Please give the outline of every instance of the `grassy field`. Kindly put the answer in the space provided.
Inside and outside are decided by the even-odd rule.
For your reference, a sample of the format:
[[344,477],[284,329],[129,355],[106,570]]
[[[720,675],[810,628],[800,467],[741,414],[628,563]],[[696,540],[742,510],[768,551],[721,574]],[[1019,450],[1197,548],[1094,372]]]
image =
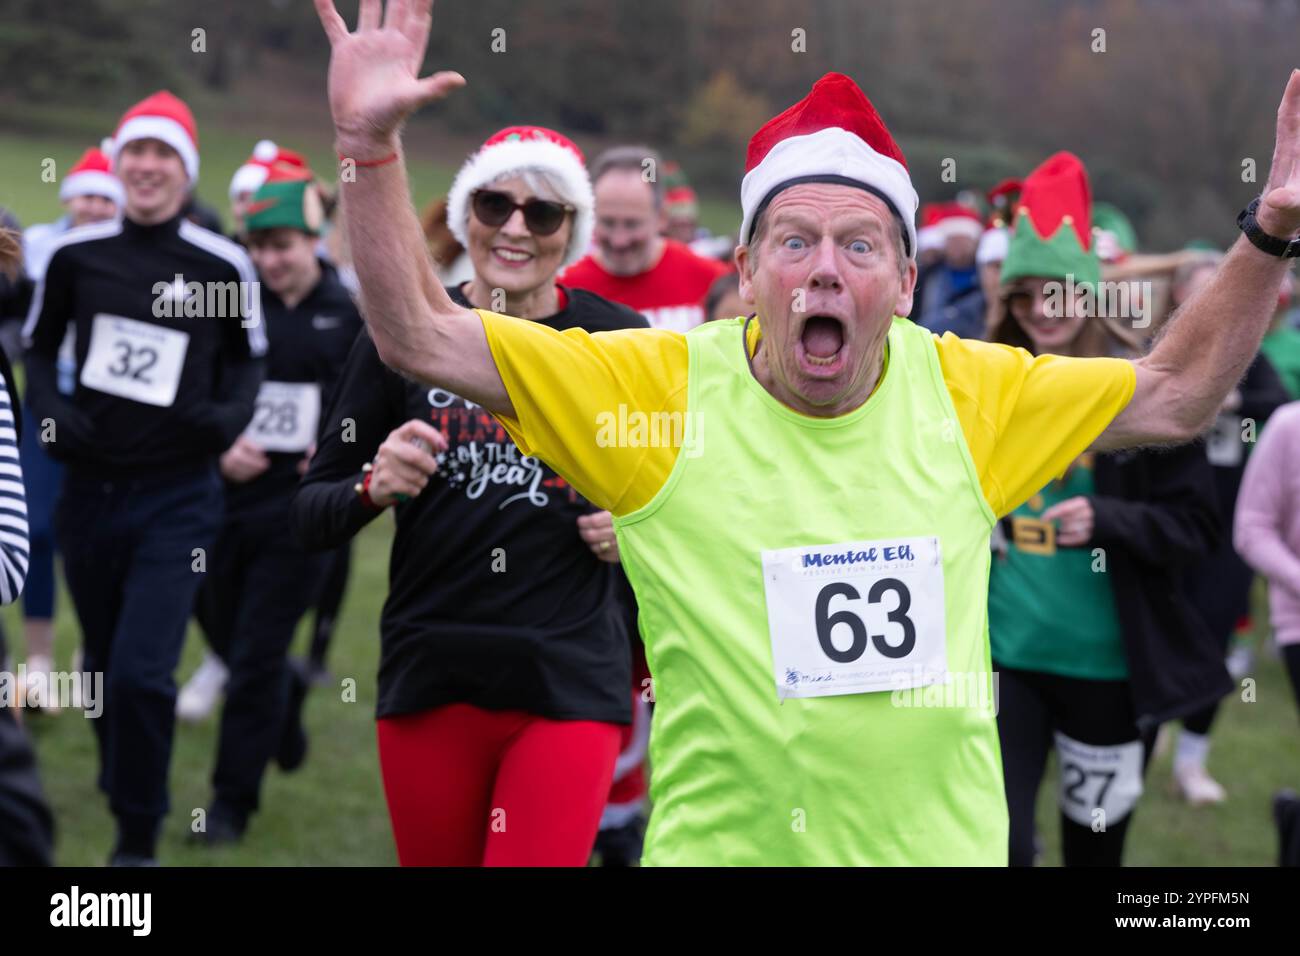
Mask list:
[[[264,786],[263,805],[243,845],[211,851],[186,844],[192,811],[208,803],[217,722],[178,725],[171,777],[172,813],[167,822],[160,855],[172,865],[392,865],[395,860],[378,770],[373,717],[378,646],[377,621],[384,594],[391,526],[385,517],[372,524],[358,539],[352,578],[329,661],[335,684],[313,690],[305,713],[311,742],[307,764],[293,775],[270,769]],[[1273,865],[1278,851],[1268,808],[1271,795],[1280,786],[1300,787],[1300,743],[1294,703],[1281,666],[1267,654],[1260,654],[1255,674],[1255,701],[1225,700],[1215,732],[1210,769],[1229,790],[1230,800],[1220,807],[1191,809],[1171,795],[1169,756],[1154,761],[1127,846],[1129,865]],[[57,862],[64,865],[99,865],[109,850],[113,825],[103,797],[94,788],[95,757],[91,729],[78,713],[32,718],[27,721],[37,745],[43,779],[58,822]],[[1055,804],[1055,771],[1050,767],[1039,797],[1039,821],[1047,865],[1059,865],[1058,819]],[[57,622],[57,659],[66,667],[76,646],[78,626],[62,593]],[[2,615],[11,646],[22,646],[19,610],[9,606]],[[202,644],[192,628],[180,673],[188,675],[200,659]],[[339,683],[350,676],[356,680],[356,702],[344,702]],[[295,647],[305,648],[304,632]]]
[[[172,809],[159,853],[166,863],[181,865],[388,865],[396,863],[378,769],[373,715],[378,654],[378,617],[387,586],[387,561],[391,532],[391,519],[382,516],[358,537],[349,591],[328,661],[335,685],[313,689],[305,709],[311,744],[305,765],[293,774],[269,770],[263,789],[263,806],[241,847],[210,850],[186,844],[193,809],[208,806],[217,732],[216,717],[200,725],[178,723],[170,781]],[[104,797],[94,787],[96,757],[91,727],[78,711],[52,716],[32,716],[27,722],[35,741],[43,780],[57,821],[56,861],[64,865],[98,865],[105,861],[112,839],[112,820]],[[79,639],[76,621],[65,591],[61,590],[56,621],[56,661],[67,668]],[[201,657],[204,645],[192,625],[181,669],[182,678],[192,672]],[[2,612],[11,649],[21,647],[21,614],[12,606]],[[340,683],[348,677],[356,680],[356,702],[345,702]],[[306,650],[306,622],[294,646],[300,653]]]
[[[243,846],[211,852],[186,845],[191,811],[208,803],[217,722],[178,728],[171,778],[172,805],[161,851],[164,862],[185,865],[389,865],[395,861],[377,766],[373,713],[378,645],[377,624],[385,588],[390,523],[386,517],[373,523],[358,540],[351,584],[329,663],[334,677],[356,679],[357,701],[346,704],[336,687],[314,690],[306,710],[312,748],[305,767],[294,775],[269,771],[261,810]],[[1300,787],[1300,742],[1294,702],[1279,663],[1259,654],[1254,703],[1232,698],[1223,706],[1209,767],[1232,795],[1223,807],[1193,810],[1176,801],[1169,792],[1169,757],[1154,762],[1128,845],[1128,861],[1136,865],[1268,865],[1275,862],[1276,843],[1269,813],[1269,799],[1278,786]],[[57,862],[67,865],[97,865],[105,860],[113,833],[104,799],[94,788],[95,757],[91,731],[79,714],[30,719],[45,785],[55,810],[58,827]],[[57,185],[41,183],[41,161],[52,156],[62,173],[92,138],[0,135],[0,204],[12,208],[26,225],[58,216]],[[225,213],[224,186],[257,136],[203,124],[202,197]],[[1049,771],[1040,796],[1039,820],[1049,864],[1059,863],[1054,775]],[[418,161],[412,163],[413,193],[420,204],[447,189],[452,171],[448,166]],[[57,619],[57,661],[66,668],[78,641],[77,625],[62,592]],[[714,229],[735,228],[735,205],[728,201],[704,202],[703,220]],[[333,165],[327,139],[285,143],[304,150],[320,170]],[[21,614],[11,606],[0,612],[12,649],[22,656]],[[192,632],[180,674],[187,677],[199,660],[202,645]]]
[[[42,137],[5,134],[0,123],[0,206],[12,210],[23,226],[51,221],[59,217],[58,182],[43,182],[42,175],[47,159],[54,159],[54,168],[59,178],[79,158],[85,147],[98,142],[98,135]],[[232,175],[250,154],[258,135],[204,126],[201,130],[201,167],[198,193],[201,199],[218,211],[229,228],[229,207],[225,192]],[[424,160],[420,151],[407,151],[412,195],[418,209],[447,192],[456,170],[455,166]],[[701,223],[719,234],[738,229],[740,219],[738,199],[701,198]],[[284,139],[280,145],[302,151],[320,176],[334,168],[335,160],[327,136]]]

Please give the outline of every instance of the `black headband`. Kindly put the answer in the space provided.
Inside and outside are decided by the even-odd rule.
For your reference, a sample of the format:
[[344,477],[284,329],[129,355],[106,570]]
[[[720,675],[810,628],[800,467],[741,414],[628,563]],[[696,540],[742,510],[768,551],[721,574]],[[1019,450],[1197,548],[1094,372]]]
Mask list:
[[797,177],[779,183],[770,190],[756,208],[745,242],[748,244],[752,239],[761,215],[779,192],[796,185],[812,183],[825,183],[851,186],[862,189],[880,198],[886,205],[902,226],[902,237],[906,256],[911,257],[910,235],[902,216],[892,199],[879,189],[862,181],[843,176],[830,174],[817,174]]

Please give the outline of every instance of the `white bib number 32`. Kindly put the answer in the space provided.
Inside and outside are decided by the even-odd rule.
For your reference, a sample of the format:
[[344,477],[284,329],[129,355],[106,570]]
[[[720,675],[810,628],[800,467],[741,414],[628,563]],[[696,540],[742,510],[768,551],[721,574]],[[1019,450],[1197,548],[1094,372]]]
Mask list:
[[94,316],[86,358],[81,370],[80,383],[88,388],[145,404],[169,408],[175,400],[190,338],[187,333],[132,319],[102,313]]
[[778,696],[782,698],[827,696],[912,688],[942,681],[947,674],[943,577],[938,537],[914,537],[762,551],[764,582]]
[[320,413],[321,399],[320,386],[315,383],[291,383],[266,381],[261,384],[256,401],[254,415],[245,432],[245,437],[266,450],[293,453],[305,452],[315,439]]

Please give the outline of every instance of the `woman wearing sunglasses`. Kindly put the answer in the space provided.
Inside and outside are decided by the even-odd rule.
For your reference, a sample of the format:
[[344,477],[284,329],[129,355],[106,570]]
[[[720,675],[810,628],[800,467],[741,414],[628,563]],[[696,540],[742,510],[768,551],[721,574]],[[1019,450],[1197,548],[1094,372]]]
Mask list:
[[[1183,595],[1182,571],[1213,548],[1220,534],[1212,477],[1202,449],[1192,443],[1177,448],[1080,455],[1061,475],[1043,474],[1043,488],[1000,523],[994,537],[988,610],[991,654],[999,690],[997,716],[1010,821],[1010,864],[1030,866],[1036,857],[1035,804],[1050,749],[1056,749],[1062,854],[1065,865],[1119,865],[1158,725],[1218,698],[1230,684],[1220,649]],[[1049,364],[1055,355],[1099,357],[1129,355],[1138,342],[1130,316],[1101,316],[1095,307],[1100,267],[1090,226],[1090,188],[1081,162],[1062,152],[1045,162],[1026,180],[1001,273],[1003,307],[988,335],[993,341],[1025,348]]]
[[[390,564],[390,591],[382,614],[377,716],[380,763],[400,862],[404,865],[583,865],[589,857],[613,773],[622,725],[630,722],[630,635],[617,593],[620,571],[612,525],[548,467],[519,450],[488,412],[447,391],[420,387],[384,367],[364,333],[353,348],[335,399],[322,423],[317,452],[293,504],[293,523],[303,543],[316,548],[335,547],[391,506],[397,519]],[[557,286],[558,270],[584,255],[591,236],[594,200],[581,152],[553,130],[517,126],[497,133],[459,171],[448,198],[448,224],[473,260],[474,277],[450,292],[460,304],[518,315],[556,329],[578,328],[592,332],[647,326],[640,314],[587,292]]]

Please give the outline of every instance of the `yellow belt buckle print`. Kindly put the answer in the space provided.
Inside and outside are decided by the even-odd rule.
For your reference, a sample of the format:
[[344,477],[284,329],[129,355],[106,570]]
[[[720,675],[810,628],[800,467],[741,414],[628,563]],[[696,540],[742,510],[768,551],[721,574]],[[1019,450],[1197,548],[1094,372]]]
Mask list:
[[1015,547],[1024,553],[1051,556],[1056,552],[1054,524],[1035,518],[1012,517],[1013,542]]

